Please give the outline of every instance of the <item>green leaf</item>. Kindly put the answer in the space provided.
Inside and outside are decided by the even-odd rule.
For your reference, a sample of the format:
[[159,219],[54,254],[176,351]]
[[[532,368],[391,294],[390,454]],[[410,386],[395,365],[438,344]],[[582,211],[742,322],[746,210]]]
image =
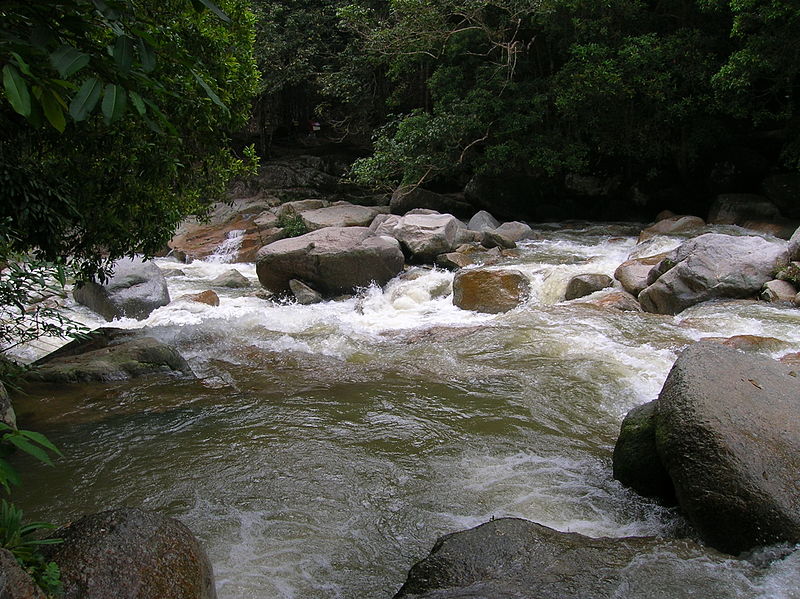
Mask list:
[[57,93],[50,89],[46,89],[43,94],[40,100],[45,116],[52,126],[63,134],[66,125],[66,121],[63,106],[63,101]]
[[8,64],[3,67],[3,83],[5,92],[10,104],[15,111],[23,116],[28,117],[31,113],[31,100],[27,85],[24,79],[13,65]]
[[228,109],[218,96],[210,87],[200,76],[200,75],[192,69],[192,73],[202,88],[203,88],[207,95],[213,102],[227,111]]
[[109,124],[119,120],[124,114],[127,104],[127,98],[125,89],[121,85],[109,84],[105,87],[101,108],[106,120]]
[[10,485],[17,485],[21,482],[19,476],[15,469],[9,465],[7,461],[0,459],[0,483],[6,490],[10,492]]
[[128,95],[129,95],[131,102],[134,106],[139,114],[143,116],[146,112],[146,107],[144,102],[139,94],[133,91],[129,91]]
[[138,40],[139,55],[143,70],[147,73],[151,72],[155,69],[156,63],[156,58],[152,46],[146,41],[141,36]]
[[86,80],[71,101],[69,110],[72,117],[75,121],[81,121],[86,119],[94,109],[101,95],[102,89],[102,83],[93,77]]
[[134,43],[133,39],[126,35],[121,35],[116,40],[113,52],[115,62],[121,72],[127,72],[131,67],[133,59],[134,47]]
[[230,17],[224,12],[211,0],[198,0],[193,4],[197,5],[197,1],[198,2],[210,10],[215,14],[223,21],[230,24],[231,20]]
[[43,449],[32,443],[23,437],[14,435],[6,435],[6,440],[16,446],[21,450],[48,465],[52,465],[52,461],[48,455]]
[[58,71],[62,78],[66,78],[74,74],[89,63],[90,57],[88,54],[81,52],[70,46],[63,45],[50,54],[50,60],[56,70]]
[[19,430],[19,434],[35,442],[58,455],[63,455],[59,449],[44,435],[35,431]]
[[33,76],[30,70],[29,66],[25,61],[19,54],[15,52],[11,52],[11,54],[15,59],[19,68],[22,72],[24,74],[31,77]]

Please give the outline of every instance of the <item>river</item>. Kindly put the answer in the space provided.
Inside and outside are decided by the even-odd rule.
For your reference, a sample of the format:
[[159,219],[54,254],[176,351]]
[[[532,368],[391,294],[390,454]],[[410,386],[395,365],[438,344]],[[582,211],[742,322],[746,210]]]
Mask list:
[[[560,530],[599,536],[686,534],[688,528],[677,514],[628,491],[611,478],[611,455],[622,418],[631,408],[656,397],[678,352],[702,337],[748,334],[779,338],[770,356],[800,350],[800,310],[751,301],[707,303],[673,316],[613,311],[561,300],[568,280],[577,273],[612,273],[635,246],[638,229],[624,224],[539,228],[540,239],[522,243],[517,256],[503,262],[525,272],[534,286],[530,301],[510,313],[491,315],[462,311],[452,306],[450,271],[413,269],[381,289],[372,287],[353,299],[308,306],[274,304],[253,295],[253,290],[220,290],[219,308],[180,300],[157,310],[144,322],[121,320],[118,327],[148,327],[150,334],[179,348],[198,376],[197,381],[163,377],[44,390],[16,402],[22,426],[46,433],[65,453],[55,469],[27,462],[24,484],[14,497],[30,517],[58,522],[121,505],[140,506],[182,519],[204,543],[213,562],[220,599],[389,599],[400,586],[409,567],[428,552],[438,536],[503,516],[520,516]],[[752,557],[757,572],[734,560],[719,567],[700,560],[683,563],[662,554],[644,556],[632,566],[620,597],[791,599],[800,597],[800,551],[771,564],[772,549]],[[185,274],[168,278],[172,297],[205,290],[213,277],[234,267],[257,285],[254,265],[195,261],[188,265],[159,259],[164,271],[180,268]],[[91,327],[104,324],[83,307],[70,305],[71,313]],[[680,240],[665,237],[654,240],[651,254],[674,247]]]

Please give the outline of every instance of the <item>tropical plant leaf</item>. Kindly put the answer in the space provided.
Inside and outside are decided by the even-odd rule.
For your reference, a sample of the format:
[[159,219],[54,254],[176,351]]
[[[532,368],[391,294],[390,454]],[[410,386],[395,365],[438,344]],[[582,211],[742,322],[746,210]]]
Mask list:
[[230,17],[223,11],[211,0],[193,0],[193,4],[197,7],[198,3],[204,7],[210,10],[215,14],[223,21],[230,24],[231,20]]
[[66,122],[63,105],[63,101],[58,94],[51,89],[45,89],[40,100],[45,116],[52,126],[60,132],[65,131]]
[[59,449],[44,435],[35,431],[23,430],[19,430],[18,433],[23,436],[60,456],[63,455]]
[[4,438],[6,440],[24,452],[34,457],[48,465],[52,465],[52,461],[48,455],[43,449],[21,436],[13,435],[8,435]]
[[132,64],[134,51],[134,40],[126,35],[122,35],[117,38],[114,47],[113,54],[115,62],[121,72],[127,72],[130,68]]
[[129,91],[128,94],[131,102],[136,109],[139,114],[143,116],[146,112],[146,107],[143,100],[139,94],[133,91]]
[[53,66],[59,73],[62,78],[70,77],[88,64],[90,60],[89,54],[81,52],[70,46],[63,45],[50,54],[50,60]]
[[102,83],[93,77],[86,80],[71,101],[69,109],[70,114],[75,121],[80,121],[84,120],[91,114],[100,98],[102,91]]
[[139,56],[144,72],[148,73],[154,71],[156,64],[156,59],[154,51],[151,45],[147,41],[140,37],[138,40]]
[[27,84],[25,80],[13,65],[7,64],[3,68],[3,82],[5,93],[14,111],[28,118],[31,114],[31,102],[30,95]]
[[23,58],[19,54],[15,52],[9,53],[14,57],[20,70],[24,74],[28,76],[32,76],[29,66]]
[[101,108],[104,116],[109,124],[119,120],[124,114],[127,104],[127,97],[125,89],[122,86],[114,84],[108,84],[105,88]]
[[204,90],[209,98],[216,104],[222,108],[227,111],[228,109],[218,96],[196,71],[192,70],[193,75],[200,85]]

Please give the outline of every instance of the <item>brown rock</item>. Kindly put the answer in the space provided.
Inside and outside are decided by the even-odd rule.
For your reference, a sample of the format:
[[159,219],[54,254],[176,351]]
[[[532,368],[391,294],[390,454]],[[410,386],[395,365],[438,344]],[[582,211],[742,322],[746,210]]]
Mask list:
[[435,262],[436,265],[447,269],[456,270],[473,264],[474,262],[472,258],[467,254],[458,252],[452,252],[448,253],[442,254],[436,257]]
[[462,270],[456,273],[453,282],[453,301],[455,305],[462,309],[488,313],[499,313],[508,311],[518,306],[526,300],[530,291],[528,279],[520,272],[515,270],[491,270],[482,268],[467,270]]
[[640,243],[657,235],[665,235],[695,230],[699,229],[705,226],[705,221],[701,218],[694,216],[672,216],[657,222],[652,226],[645,229],[639,235],[638,242]]
[[744,351],[777,351],[787,346],[786,342],[776,338],[751,335],[737,335],[730,337],[709,337],[701,338],[700,341],[717,343],[725,346]]
[[206,304],[212,306],[219,306],[220,300],[217,294],[212,290],[208,290],[194,294],[186,294],[179,297],[178,299],[196,302]]
[[648,275],[651,269],[661,261],[668,253],[662,253],[656,255],[628,260],[620,265],[615,271],[614,276],[621,284],[626,291],[636,296],[648,285]]
[[793,303],[797,292],[794,286],[790,282],[783,280],[774,280],[766,282],[759,297],[765,301],[773,303],[782,302],[789,303]]
[[621,290],[613,290],[598,297],[579,302],[579,305],[588,305],[600,308],[622,311],[641,312],[642,310],[635,296]]
[[23,569],[18,563],[12,553],[4,548],[0,548],[0,598],[5,599],[45,599],[45,595],[28,574]]

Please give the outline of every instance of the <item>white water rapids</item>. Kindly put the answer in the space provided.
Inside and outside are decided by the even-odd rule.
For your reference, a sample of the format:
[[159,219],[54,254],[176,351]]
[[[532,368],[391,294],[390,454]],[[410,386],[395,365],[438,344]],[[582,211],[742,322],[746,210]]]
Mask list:
[[[438,536],[503,516],[520,516],[561,530],[599,536],[686,534],[686,527],[678,515],[624,489],[611,476],[611,454],[622,418],[631,408],[656,397],[679,350],[703,337],[749,334],[777,338],[768,355],[800,351],[800,310],[750,301],[707,303],[673,316],[612,311],[561,300],[568,280],[577,273],[612,273],[636,244],[630,229],[612,225],[542,230],[540,239],[522,244],[518,257],[503,261],[527,274],[534,290],[528,303],[506,314],[488,315],[459,310],[452,305],[452,272],[415,268],[381,288],[370,288],[350,300],[306,306],[273,303],[253,295],[257,285],[254,264],[158,262],[165,271],[180,269],[184,274],[167,278],[172,298],[206,290],[214,277],[234,267],[254,283],[251,290],[214,289],[222,299],[219,307],[181,300],[154,311],[146,321],[120,320],[112,326],[147,327],[150,334],[179,348],[199,378],[196,382],[159,376],[125,383],[83,385],[18,400],[18,410],[24,426],[47,433],[66,453],[55,470],[32,465],[17,500],[32,518],[59,521],[121,505],[141,506],[180,518],[202,539],[213,562],[220,599],[389,599],[400,586],[410,565],[427,554]],[[752,558],[757,568],[732,559],[721,567],[699,560],[686,562],[664,553],[645,554],[627,568],[618,597],[800,599],[800,551],[771,562],[773,548]],[[92,327],[107,325],[83,307],[70,304],[72,314]],[[654,254],[676,246],[680,240],[657,237],[649,251]],[[44,349],[30,347],[29,359]]]

